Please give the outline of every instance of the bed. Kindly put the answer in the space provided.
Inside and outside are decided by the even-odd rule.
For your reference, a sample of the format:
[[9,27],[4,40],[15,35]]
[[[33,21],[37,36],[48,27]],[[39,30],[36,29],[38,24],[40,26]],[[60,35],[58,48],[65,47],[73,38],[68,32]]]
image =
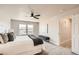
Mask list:
[[35,46],[34,47],[34,42],[33,41],[30,37],[26,36],[16,36],[16,39],[14,41],[3,44],[0,44],[0,54],[7,55],[31,55],[41,52],[43,47],[43,44],[42,44]]

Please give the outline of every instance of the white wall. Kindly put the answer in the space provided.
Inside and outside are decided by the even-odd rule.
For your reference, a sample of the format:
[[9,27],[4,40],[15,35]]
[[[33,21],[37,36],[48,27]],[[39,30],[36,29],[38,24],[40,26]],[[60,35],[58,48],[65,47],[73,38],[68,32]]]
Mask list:
[[72,52],[77,53],[75,54],[79,54],[79,14],[75,14],[77,15],[73,15],[72,20]]
[[51,18],[49,22],[49,35],[51,39],[51,42],[57,45],[59,45],[59,24],[58,20],[60,19],[55,18]]
[[[58,34],[59,30],[58,25],[59,27],[58,22],[58,20],[55,16],[54,18],[46,17],[47,18],[42,18],[40,21],[40,25],[39,30],[40,28],[39,33],[41,35],[49,36],[51,39],[50,39],[52,43],[55,43],[53,44],[59,45],[59,39],[58,41],[59,37]],[[48,25],[48,34],[47,31],[47,23]]]
[[39,30],[39,34],[42,35],[47,35],[45,36],[49,35],[47,33],[47,27],[48,21],[47,23],[48,19],[44,18],[43,18],[41,19],[39,25],[40,23]]
[[10,28],[10,20],[13,18],[17,18],[19,13],[18,8],[15,6],[16,7],[12,6],[7,6],[9,5],[5,6],[7,5],[3,6],[5,5],[0,5],[0,28],[2,26],[8,29]]
[[[25,9],[20,6],[16,5],[0,5],[0,25],[1,29],[3,27],[7,29],[5,30],[6,29],[2,30],[5,31],[9,29],[10,29],[10,20],[13,19],[18,20],[22,20],[29,21],[27,20],[32,21],[36,21],[36,22],[38,21],[34,19],[30,20],[32,18],[28,17],[24,17],[26,16],[26,11],[28,11],[28,9]],[[1,32],[2,29],[0,31]],[[28,15],[28,14],[27,13],[27,15]]]

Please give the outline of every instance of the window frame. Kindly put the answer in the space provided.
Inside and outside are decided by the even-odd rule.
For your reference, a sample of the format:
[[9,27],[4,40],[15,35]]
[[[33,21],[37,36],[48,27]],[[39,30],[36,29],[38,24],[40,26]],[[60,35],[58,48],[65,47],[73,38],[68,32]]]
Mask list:
[[[21,25],[25,25],[25,28],[23,29],[19,28],[21,24],[20,24],[18,25],[19,33],[18,34],[22,36],[25,35],[33,34],[33,30],[34,26],[33,24],[23,24]],[[25,30],[25,34],[19,32],[23,30],[24,30]],[[32,29],[28,29],[30,28],[27,26],[32,25]]]

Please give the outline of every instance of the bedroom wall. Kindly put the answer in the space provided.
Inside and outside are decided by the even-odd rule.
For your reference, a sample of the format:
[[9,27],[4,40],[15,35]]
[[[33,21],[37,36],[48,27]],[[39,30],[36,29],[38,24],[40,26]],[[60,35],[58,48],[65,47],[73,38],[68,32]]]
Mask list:
[[54,17],[50,19],[49,24],[49,35],[51,38],[51,42],[56,45],[59,45],[59,34],[58,36],[59,32],[59,25],[58,20],[60,20],[55,17]]
[[79,14],[77,14],[73,16],[72,21],[73,21],[72,24],[72,52],[77,53],[75,54],[79,54]]
[[[58,38],[59,40],[58,33],[59,29],[58,28],[58,19],[55,17],[50,18],[52,17],[47,17],[40,20],[40,21],[39,34],[42,35],[49,36],[50,38],[51,43],[58,45],[59,45],[59,41]],[[48,34],[47,31],[47,23],[48,25]]]
[[17,18],[19,13],[18,9],[19,10],[16,5],[14,8],[14,6],[2,5],[0,5],[0,27],[5,27],[3,28],[9,29],[10,27],[10,19],[15,18]]
[[39,29],[39,33],[40,35],[44,35],[47,36],[48,35],[47,30],[48,19],[47,18],[43,18],[41,19],[39,25],[40,23]]
[[[16,19],[16,20],[34,21],[34,22],[38,22],[38,20],[35,20],[29,17],[26,17],[28,15],[28,8],[25,8],[25,9],[21,6],[20,5],[7,5],[5,4],[5,5],[0,5],[0,28],[1,29],[0,32],[4,32],[5,31],[6,32],[7,30],[10,29],[10,21],[11,19]],[[26,12],[27,12],[27,15],[26,15]],[[5,30],[5,29],[7,29]],[[27,7],[27,6],[26,6]],[[29,19],[30,19],[30,20]],[[4,28],[3,27],[4,27]],[[3,29],[2,29],[3,28]]]

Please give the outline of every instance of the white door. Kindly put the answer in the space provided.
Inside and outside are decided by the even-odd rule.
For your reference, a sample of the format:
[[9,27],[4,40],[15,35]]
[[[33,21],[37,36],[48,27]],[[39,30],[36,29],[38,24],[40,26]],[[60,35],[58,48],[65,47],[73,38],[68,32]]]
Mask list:
[[74,17],[73,15],[72,22],[72,52],[77,53],[75,54],[79,54],[79,15],[75,15]]

